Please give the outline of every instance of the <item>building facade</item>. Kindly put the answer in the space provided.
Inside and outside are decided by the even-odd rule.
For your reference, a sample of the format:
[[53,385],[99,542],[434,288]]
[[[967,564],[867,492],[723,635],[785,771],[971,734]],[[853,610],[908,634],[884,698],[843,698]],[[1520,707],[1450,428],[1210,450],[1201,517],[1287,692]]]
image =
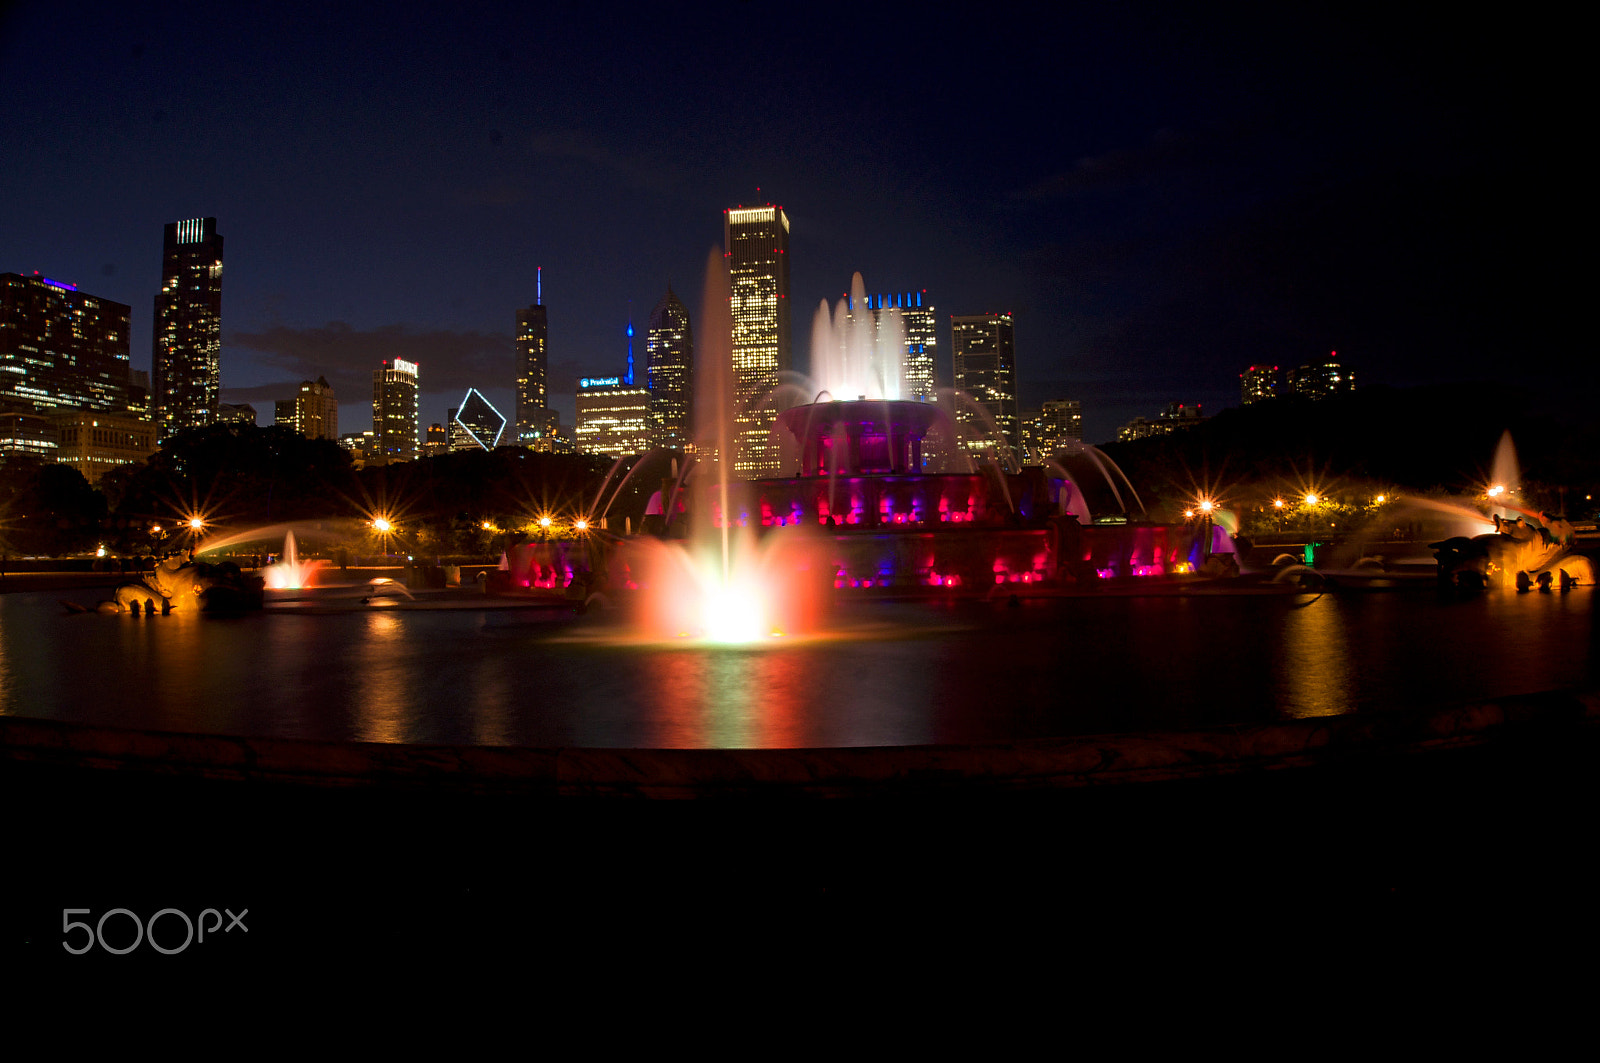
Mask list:
[[421,450],[423,457],[436,457],[448,453],[450,449],[449,438],[445,425],[438,423],[433,423],[428,426]]
[[626,384],[621,377],[582,378],[576,394],[577,418],[575,433],[577,448],[581,453],[607,456],[613,458],[643,453],[651,448],[651,426],[649,412],[649,391],[646,387]]
[[469,388],[460,407],[451,410],[449,417],[449,436],[450,450],[494,450],[502,441],[506,426],[506,419],[476,388]]
[[1336,351],[1331,351],[1327,359],[1290,370],[1288,374],[1288,389],[1292,394],[1314,400],[1319,400],[1354,391],[1354,373],[1340,362]]
[[220,352],[223,239],[216,231],[216,218],[198,218],[166,224],[164,232],[161,287],[154,300],[153,351],[154,402],[159,435],[164,439],[187,429],[203,426],[214,421],[220,393]]
[[1122,427],[1118,433],[1118,441],[1125,442],[1171,434],[1197,426],[1205,420],[1201,404],[1190,405],[1173,401],[1155,419],[1137,418]]
[[76,468],[91,485],[97,484],[105,473],[122,466],[144,462],[156,451],[156,429],[153,423],[133,415],[81,410],[58,411],[51,415],[57,441],[55,461]]
[[769,401],[778,381],[778,374],[792,369],[790,326],[788,245],[790,226],[782,207],[770,205],[753,208],[736,208],[725,211],[725,253],[729,267],[732,355],[735,412],[733,472],[743,478],[779,475],[783,471],[779,443],[774,430],[778,410]]
[[1276,397],[1280,390],[1279,366],[1251,365],[1240,377],[1241,404],[1246,405]]
[[0,411],[0,465],[15,465],[32,466],[55,461],[59,447],[55,427],[50,415],[19,411]]
[[576,447],[569,435],[564,432],[560,423],[559,411],[551,408],[539,412],[534,419],[531,441],[522,442],[519,444],[537,452],[548,453],[576,453]]
[[533,446],[543,432],[548,410],[547,352],[548,324],[546,307],[541,302],[517,311],[517,329],[515,343],[517,355],[516,402],[514,432],[516,445]]
[[418,382],[419,370],[417,364],[399,359],[385,360],[382,369],[373,372],[373,442],[366,460],[368,464],[385,464],[393,462],[415,460],[418,452],[419,404]]
[[693,449],[694,429],[694,344],[692,326],[688,310],[669,285],[666,294],[651,312],[646,328],[646,385],[649,392],[649,413],[652,446],[685,451]]
[[1083,437],[1081,403],[1075,400],[1053,400],[1045,402],[1040,410],[1031,412],[1022,416],[1022,445],[1024,460],[1030,464],[1041,464],[1059,451],[1081,441]]
[[955,388],[970,400],[957,405],[956,418],[966,448],[975,453],[982,453],[995,443],[994,435],[1017,456],[1021,454],[1021,434],[1017,395],[1013,319],[1010,313],[952,316],[952,344]]
[[138,413],[147,407],[146,392],[135,383],[129,367],[129,306],[78,291],[76,286],[39,275],[0,274],[0,409],[46,413],[62,408]]
[[335,441],[339,440],[337,403],[334,391],[323,376],[314,381],[303,381],[295,398],[275,402],[275,423],[289,427],[307,439],[325,439]]

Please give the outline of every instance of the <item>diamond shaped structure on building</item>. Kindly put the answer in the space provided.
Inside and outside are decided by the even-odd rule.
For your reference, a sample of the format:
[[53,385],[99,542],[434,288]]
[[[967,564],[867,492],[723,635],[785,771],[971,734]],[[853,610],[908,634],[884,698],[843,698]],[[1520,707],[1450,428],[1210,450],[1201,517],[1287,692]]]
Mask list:
[[507,424],[505,417],[485,398],[474,388],[469,388],[451,424],[452,434],[464,433],[471,445],[475,445],[485,450],[492,450],[498,445]]

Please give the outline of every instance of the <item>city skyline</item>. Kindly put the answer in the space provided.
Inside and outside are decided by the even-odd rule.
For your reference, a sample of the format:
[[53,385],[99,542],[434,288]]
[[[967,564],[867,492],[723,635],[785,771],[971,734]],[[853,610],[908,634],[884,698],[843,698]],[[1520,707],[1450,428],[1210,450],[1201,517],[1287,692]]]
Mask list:
[[[133,369],[142,370],[154,323],[145,308],[159,281],[152,231],[173,218],[216,217],[232,243],[222,343],[222,401],[266,405],[322,374],[343,394],[364,392],[370,367],[395,356],[424,365],[424,421],[440,421],[467,386],[513,410],[514,310],[535,303],[538,266],[549,274],[551,393],[570,426],[577,378],[611,362],[629,300],[648,307],[668,282],[697,311],[705,253],[720,237],[707,215],[737,202],[782,202],[792,215],[793,345],[804,361],[811,309],[859,269],[873,292],[928,288],[945,314],[1014,313],[1021,403],[1079,399],[1089,440],[1177,400],[1219,409],[1238,403],[1238,373],[1250,364],[1303,365],[1337,348],[1368,385],[1471,379],[1535,388],[1554,405],[1577,401],[1542,357],[1556,324],[1531,312],[1571,286],[1523,246],[1565,199],[1527,165],[1549,132],[1543,114],[1523,107],[1539,87],[1501,74],[1493,56],[1518,45],[1476,29],[1439,32],[1419,16],[1372,26],[1356,15],[1165,9],[1014,13],[947,26],[902,24],[877,64],[860,65],[835,31],[793,19],[759,71],[722,50],[722,9],[681,16],[624,6],[526,16],[490,6],[470,20],[425,10],[378,21],[308,8],[263,16],[90,6],[71,30],[36,9],[9,8],[0,25],[0,66],[15,84],[49,85],[5,117],[7,146],[30,163],[5,174],[3,270],[60,277],[97,297],[133,306]],[[913,56],[919,70],[975,62],[959,85],[895,75]]]

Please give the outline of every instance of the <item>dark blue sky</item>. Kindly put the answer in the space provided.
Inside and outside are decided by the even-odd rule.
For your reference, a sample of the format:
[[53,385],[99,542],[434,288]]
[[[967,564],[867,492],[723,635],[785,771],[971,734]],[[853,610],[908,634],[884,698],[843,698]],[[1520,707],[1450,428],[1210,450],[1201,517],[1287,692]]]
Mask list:
[[670,282],[694,311],[726,206],[773,200],[790,214],[794,347],[803,363],[814,309],[863,271],[869,290],[927,289],[942,313],[1014,311],[1023,404],[1079,397],[1092,440],[1175,399],[1217,409],[1237,402],[1237,374],[1252,361],[1292,366],[1337,349],[1364,385],[1471,379],[1536,389],[1562,411],[1574,405],[1556,322],[1573,284],[1548,261],[1543,239],[1570,216],[1565,121],[1549,110],[1561,64],[1539,61],[1536,27],[1439,23],[1378,8],[1228,5],[1224,11],[1145,5],[1060,12],[1049,6],[551,5],[498,12],[493,6],[277,5],[240,15],[214,3],[9,5],[0,16],[0,75],[10,90],[0,123],[0,270],[41,272],[134,307],[133,365],[147,369],[163,223],[213,214],[225,239],[223,398],[256,403],[263,422],[304,376],[326,375],[339,391],[342,430],[368,426],[371,369],[394,355],[422,364],[424,422],[441,421],[469,384],[510,413],[514,310],[533,301],[535,267],[544,266],[556,404],[570,426],[574,379],[620,371],[628,311],[641,324]]

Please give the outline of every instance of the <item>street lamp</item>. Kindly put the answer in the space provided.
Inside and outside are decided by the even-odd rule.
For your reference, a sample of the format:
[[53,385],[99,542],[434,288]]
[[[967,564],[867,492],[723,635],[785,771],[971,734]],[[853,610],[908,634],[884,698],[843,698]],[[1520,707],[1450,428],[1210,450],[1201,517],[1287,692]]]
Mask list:
[[1201,545],[1201,558],[1202,564],[1208,560],[1212,553],[1213,525],[1212,514],[1217,505],[1210,497],[1204,497],[1199,500],[1197,507],[1201,515],[1200,527]]

